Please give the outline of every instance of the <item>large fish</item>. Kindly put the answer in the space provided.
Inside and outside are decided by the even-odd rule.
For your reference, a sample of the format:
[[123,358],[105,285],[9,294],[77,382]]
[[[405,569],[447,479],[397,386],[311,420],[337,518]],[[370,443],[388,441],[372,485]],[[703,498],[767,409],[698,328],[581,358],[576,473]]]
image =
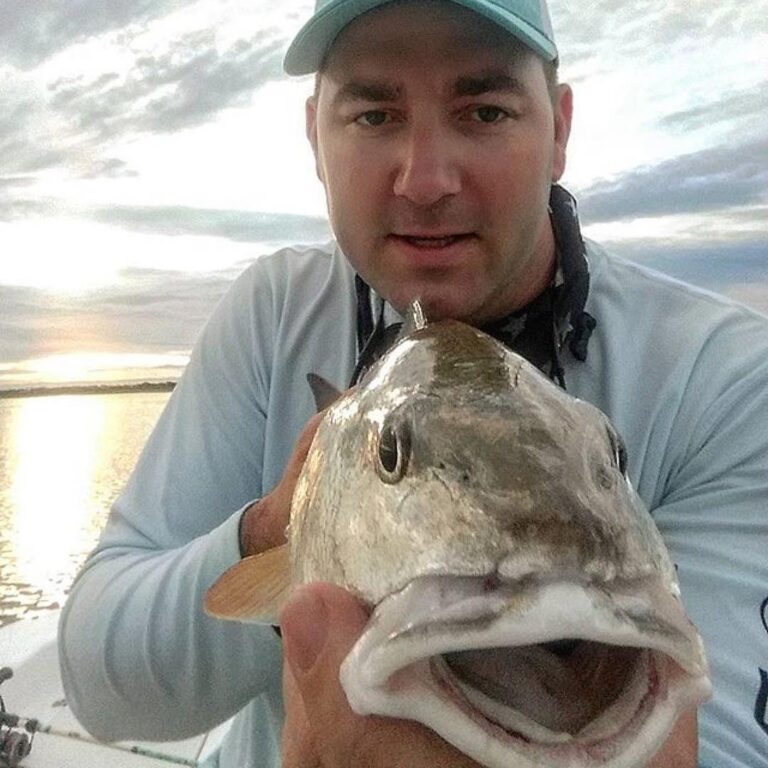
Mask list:
[[657,752],[681,711],[707,699],[711,687],[702,643],[681,604],[676,573],[657,528],[626,477],[626,455],[620,438],[602,411],[563,392],[527,362],[490,337],[463,323],[444,321],[410,328],[355,388],[330,407],[318,429],[294,493],[287,546],[237,563],[209,591],[205,605],[210,614],[239,620],[273,622],[291,584],[330,580],[352,591],[374,608],[369,624],[341,668],[341,682],[354,711],[414,719],[430,727],[457,748],[488,768],[641,767]]

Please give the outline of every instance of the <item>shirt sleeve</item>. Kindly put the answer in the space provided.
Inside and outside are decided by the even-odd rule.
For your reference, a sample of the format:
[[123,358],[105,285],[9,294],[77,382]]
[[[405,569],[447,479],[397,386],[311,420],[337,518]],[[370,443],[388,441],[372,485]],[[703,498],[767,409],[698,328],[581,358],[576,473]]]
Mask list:
[[762,319],[740,319],[721,329],[702,349],[670,427],[672,449],[667,452],[667,480],[664,496],[652,512],[679,570],[683,602],[703,637],[711,669],[714,697],[699,712],[700,759],[703,764],[722,766],[768,766],[768,732],[764,700],[761,706],[762,670],[768,668],[768,629],[763,611],[768,593],[768,329]]
[[100,541],[76,580],[62,614],[59,631],[61,671],[68,702],[83,725],[98,738],[109,740],[139,737],[146,740],[180,739],[202,732],[227,719],[263,690],[280,690],[280,642],[271,628],[214,620],[203,613],[202,604],[206,590],[224,570],[238,560],[238,522],[245,505],[262,494],[264,436],[272,354],[274,311],[269,281],[258,277],[258,262],[239,279],[219,305],[193,351],[191,361],[152,434],[125,489],[113,508]]

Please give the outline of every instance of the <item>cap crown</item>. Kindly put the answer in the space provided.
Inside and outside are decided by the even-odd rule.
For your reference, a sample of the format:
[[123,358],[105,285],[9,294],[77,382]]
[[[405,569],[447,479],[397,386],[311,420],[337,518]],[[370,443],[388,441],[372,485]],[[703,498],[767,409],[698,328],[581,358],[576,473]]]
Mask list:
[[[317,70],[331,45],[343,28],[359,16],[393,0],[317,0],[315,13],[298,33],[289,48],[284,61],[285,72],[292,75],[308,74]],[[552,61],[558,58],[551,21],[545,0],[445,0],[473,11],[497,24],[543,58]]]

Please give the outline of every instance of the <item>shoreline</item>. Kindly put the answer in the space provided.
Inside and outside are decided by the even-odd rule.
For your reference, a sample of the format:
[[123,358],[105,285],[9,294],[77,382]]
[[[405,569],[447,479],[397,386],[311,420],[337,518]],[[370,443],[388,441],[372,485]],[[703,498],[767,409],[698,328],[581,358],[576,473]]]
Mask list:
[[71,395],[125,394],[165,392],[171,392],[176,385],[177,381],[163,381],[159,382],[144,382],[129,384],[120,383],[114,384],[76,384],[44,386],[44,385],[0,390],[0,399]]

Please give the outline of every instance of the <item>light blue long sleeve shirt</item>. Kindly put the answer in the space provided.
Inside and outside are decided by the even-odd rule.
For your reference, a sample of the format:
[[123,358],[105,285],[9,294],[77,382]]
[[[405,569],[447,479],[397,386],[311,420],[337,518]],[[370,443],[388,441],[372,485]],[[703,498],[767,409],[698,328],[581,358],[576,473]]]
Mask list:
[[[203,331],[189,365],[152,434],[95,550],[76,582],[64,610],[60,630],[62,672],[69,703],[84,726],[100,739],[179,739],[207,730],[239,712],[218,757],[219,768],[267,768],[278,765],[282,718],[280,641],[271,629],[213,620],[202,611],[203,594],[221,573],[238,560],[238,525],[242,508],[277,484],[297,436],[314,409],[305,374],[314,371],[343,389],[357,359],[354,274],[336,245],[287,249],[257,260],[235,283]],[[760,670],[768,669],[768,629],[761,611],[768,594],[768,319],[742,306],[616,259],[588,242],[591,287],[587,309],[598,321],[585,363],[564,355],[567,390],[605,410],[627,442],[630,479],[652,512],[678,567],[684,602],[704,639],[713,672],[714,698],[700,710],[700,762],[714,766],[768,768],[768,725],[760,727]]]

